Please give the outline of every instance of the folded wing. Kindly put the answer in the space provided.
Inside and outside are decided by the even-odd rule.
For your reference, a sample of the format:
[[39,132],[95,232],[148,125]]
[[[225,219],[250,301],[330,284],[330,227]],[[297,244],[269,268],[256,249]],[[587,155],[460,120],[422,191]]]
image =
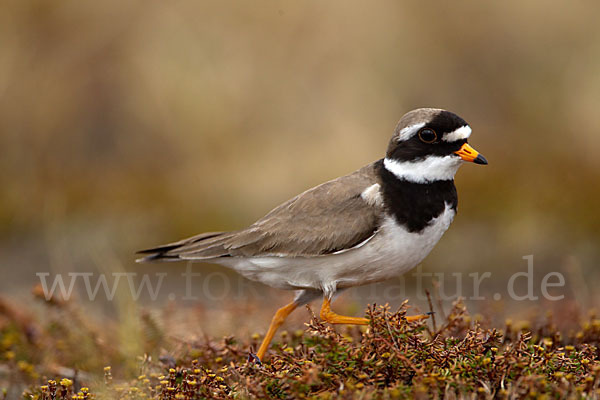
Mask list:
[[306,191],[277,207],[264,217],[245,229],[239,231],[207,233],[173,243],[139,252],[149,255],[137,261],[206,260],[222,257],[239,257],[279,256],[290,257],[324,255],[346,250],[358,245],[374,235],[378,226],[382,205],[380,201],[375,201],[377,193],[370,193],[368,198],[363,193],[377,182],[374,163],[349,175],[330,181]]

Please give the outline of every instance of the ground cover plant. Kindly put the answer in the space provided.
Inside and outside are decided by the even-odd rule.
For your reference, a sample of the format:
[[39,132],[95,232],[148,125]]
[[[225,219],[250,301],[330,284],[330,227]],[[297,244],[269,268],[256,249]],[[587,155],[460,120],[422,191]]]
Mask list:
[[[428,321],[408,322],[404,318],[409,307],[406,302],[396,311],[387,306],[373,305],[366,311],[371,324],[364,328],[325,325],[314,315],[304,329],[293,332],[281,331],[262,365],[252,357],[250,351],[258,346],[261,336],[188,339],[173,337],[151,312],[138,312],[129,318],[140,320],[140,329],[127,331],[108,324],[97,324],[75,305],[54,300],[41,302],[42,313],[28,312],[4,300],[0,303],[0,398],[49,399],[126,399],[277,398],[421,398],[596,398],[600,392],[600,360],[598,350],[600,335],[600,321],[592,313],[567,331],[558,330],[550,316],[536,326],[508,322],[501,327],[493,327],[472,317],[460,301],[456,302],[447,316],[434,315]],[[128,352],[125,338],[137,342],[143,350],[136,355]]]

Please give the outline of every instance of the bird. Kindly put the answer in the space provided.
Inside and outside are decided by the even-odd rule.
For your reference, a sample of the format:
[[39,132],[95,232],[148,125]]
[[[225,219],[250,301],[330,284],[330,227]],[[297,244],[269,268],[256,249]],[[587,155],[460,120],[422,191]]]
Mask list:
[[[138,252],[143,255],[137,262],[174,261],[209,262],[230,268],[247,278],[280,289],[296,291],[293,301],[277,310],[255,356],[262,361],[273,337],[288,315],[297,308],[321,297],[323,301],[319,314],[322,320],[331,324],[367,325],[369,319],[336,314],[330,307],[334,295],[347,288],[383,281],[400,275],[420,264],[438,242],[453,220],[457,211],[457,192],[453,177],[464,162],[486,165],[488,161],[467,143],[473,130],[466,121],[451,111],[433,108],[419,108],[406,113],[399,121],[390,140],[384,157],[351,173],[311,188],[283,203],[248,227],[236,231],[209,232]],[[427,317],[418,315],[406,318],[413,320]]]

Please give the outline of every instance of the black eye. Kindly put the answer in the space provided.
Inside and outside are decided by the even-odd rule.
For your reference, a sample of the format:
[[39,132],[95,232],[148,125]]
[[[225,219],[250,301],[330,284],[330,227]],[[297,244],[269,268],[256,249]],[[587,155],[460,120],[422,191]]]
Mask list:
[[425,128],[421,130],[420,130],[418,134],[421,141],[425,143],[432,143],[436,141],[437,139],[437,135],[435,131],[429,128]]

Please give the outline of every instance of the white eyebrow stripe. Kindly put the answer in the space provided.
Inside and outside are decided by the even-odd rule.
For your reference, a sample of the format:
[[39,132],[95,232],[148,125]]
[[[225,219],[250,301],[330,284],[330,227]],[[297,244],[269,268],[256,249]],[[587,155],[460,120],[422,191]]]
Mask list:
[[398,133],[396,141],[400,142],[401,141],[405,141],[411,138],[418,130],[424,126],[425,126],[425,122],[421,122],[421,123],[414,124],[404,128]]
[[442,140],[446,142],[453,142],[455,141],[467,139],[471,134],[472,133],[472,129],[467,125],[465,125],[451,132],[444,135]]

